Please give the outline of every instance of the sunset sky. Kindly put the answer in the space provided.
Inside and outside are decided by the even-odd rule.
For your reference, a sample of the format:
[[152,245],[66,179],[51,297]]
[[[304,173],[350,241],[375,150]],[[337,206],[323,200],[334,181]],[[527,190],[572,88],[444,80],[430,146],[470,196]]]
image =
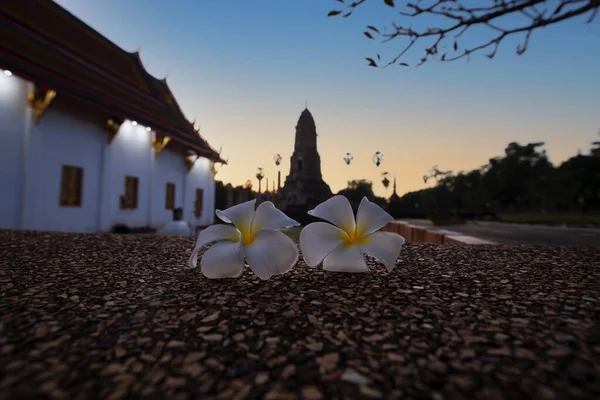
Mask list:
[[[349,18],[327,18],[327,13],[339,4],[333,0],[58,0],[61,5],[128,52],[141,49],[141,57],[148,72],[160,79],[168,75],[168,83],[189,120],[196,119],[203,137],[230,161],[222,168],[216,178],[237,185],[254,178],[257,167],[263,167],[270,182],[278,176],[273,157],[277,152],[283,156],[282,178],[287,175],[294,142],[295,126],[306,102],[316,121],[323,176],[334,192],[344,188],[349,179],[372,179],[376,195],[392,194],[381,185],[381,172],[397,176],[399,194],[425,187],[422,177],[434,164],[445,170],[469,170],[485,164],[489,158],[502,154],[508,142],[545,141],[551,161],[558,164],[579,151],[587,152],[600,127],[600,15],[592,24],[585,25],[586,16],[534,32],[527,54],[515,56],[516,38],[504,42],[496,58],[490,61],[479,53],[468,63],[463,60],[452,63],[432,62],[418,68],[390,67],[383,69],[368,68],[364,59],[378,53],[390,58],[406,44],[400,40],[383,45],[363,37],[364,26],[388,24],[396,14],[381,1],[372,0]],[[370,159],[377,150],[384,154],[384,162],[378,169]],[[342,159],[348,151],[355,156],[350,167]],[[406,61],[413,61],[419,54],[414,54]]]

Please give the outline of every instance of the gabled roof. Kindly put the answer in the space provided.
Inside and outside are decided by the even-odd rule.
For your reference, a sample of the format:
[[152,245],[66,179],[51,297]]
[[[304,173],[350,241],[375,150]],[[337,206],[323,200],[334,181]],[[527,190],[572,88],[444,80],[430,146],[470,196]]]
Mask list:
[[202,156],[217,162],[224,162],[216,151],[211,148],[194,127],[185,117],[166,82],[150,75],[143,66],[138,53],[129,53],[119,47],[54,2],[46,0],[2,0],[0,11],[0,67],[6,69],[45,88],[54,89],[57,93],[64,92],[100,107],[115,116],[134,120],[172,138]]

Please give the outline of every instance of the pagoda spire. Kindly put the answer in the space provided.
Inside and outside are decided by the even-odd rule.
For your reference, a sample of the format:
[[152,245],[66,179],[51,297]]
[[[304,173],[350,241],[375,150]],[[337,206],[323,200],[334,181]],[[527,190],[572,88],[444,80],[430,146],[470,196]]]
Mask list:
[[397,196],[396,191],[396,176],[394,176],[393,192],[393,194],[396,194]]

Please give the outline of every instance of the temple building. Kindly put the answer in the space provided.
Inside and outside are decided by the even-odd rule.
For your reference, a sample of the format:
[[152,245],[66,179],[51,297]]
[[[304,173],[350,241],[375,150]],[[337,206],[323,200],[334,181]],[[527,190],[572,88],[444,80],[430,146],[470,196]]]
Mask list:
[[182,112],[166,82],[150,75],[144,68],[138,54],[126,52],[54,2],[43,0],[3,0],[0,10],[0,164],[2,175],[0,182],[0,229],[15,229],[84,232],[109,231],[116,223],[133,227],[159,227],[172,219],[172,209],[182,206],[185,220],[198,227],[214,223],[215,164],[224,162],[216,151],[212,149]]
[[294,151],[290,161],[290,171],[282,188],[278,205],[281,209],[301,223],[307,211],[332,196],[330,188],[324,181],[322,177],[320,156],[317,150],[317,135],[315,121],[309,110],[305,109],[300,116],[296,128]]
[[396,177],[394,177],[393,188],[393,193],[387,201],[387,209],[388,213],[395,217],[396,217],[401,213],[402,203],[402,199],[398,196],[397,192]]

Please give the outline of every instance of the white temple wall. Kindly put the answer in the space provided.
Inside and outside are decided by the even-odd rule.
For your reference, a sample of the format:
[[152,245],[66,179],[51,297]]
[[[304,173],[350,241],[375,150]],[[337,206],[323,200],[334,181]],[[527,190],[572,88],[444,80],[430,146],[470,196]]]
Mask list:
[[0,229],[19,229],[21,222],[21,206],[23,194],[23,185],[25,150],[25,142],[31,111],[27,106],[27,98],[30,85],[29,83],[13,75],[9,76],[0,69],[0,194]]
[[152,194],[152,215],[151,226],[158,228],[172,220],[173,211],[166,209],[166,190],[167,183],[173,183],[175,186],[175,207],[182,207],[186,211],[184,205],[184,194],[187,169],[183,155],[169,150],[167,146],[154,160]]
[[[33,230],[44,230],[74,232],[96,232],[98,228],[98,218],[101,199],[100,184],[103,149],[107,141],[107,134],[102,128],[100,115],[72,100],[61,98],[58,93],[37,125],[30,120],[27,160],[25,174],[25,192],[22,202],[23,212],[22,229]],[[81,206],[60,206],[62,170],[63,165],[75,166],[83,169]]]

